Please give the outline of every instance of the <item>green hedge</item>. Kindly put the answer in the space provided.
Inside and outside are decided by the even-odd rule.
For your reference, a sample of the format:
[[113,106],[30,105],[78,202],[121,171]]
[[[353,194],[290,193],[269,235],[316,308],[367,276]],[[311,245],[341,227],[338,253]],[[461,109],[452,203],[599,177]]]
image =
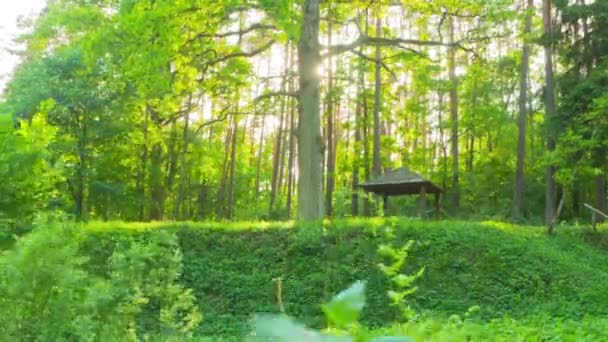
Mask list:
[[430,222],[401,219],[370,219],[366,220],[344,220],[315,225],[296,226],[286,223],[153,223],[149,224],[91,223],[84,250],[97,264],[90,264],[91,271],[101,272],[116,242],[133,234],[146,234],[148,230],[165,229],[176,232],[183,254],[184,270],[181,280],[186,287],[193,289],[199,301],[203,317],[198,333],[204,336],[242,336],[252,313],[278,311],[274,278],[282,279],[282,297],[286,312],[309,326],[320,327],[325,323],[318,305],[357,280],[367,280],[367,304],[361,321],[368,326],[383,326],[395,320],[398,314],[386,298],[387,282],[376,266],[379,261],[376,251],[379,244],[387,243],[386,228],[394,225],[398,245],[411,239],[416,241],[404,272],[411,273],[424,266],[427,271],[417,283],[419,290],[411,298],[413,307],[422,314],[440,317],[464,313],[472,306],[480,305],[479,319],[489,319],[507,315],[517,319],[547,315],[576,320],[586,315],[599,316],[608,315],[608,254],[597,244],[591,244],[584,239],[584,231],[572,228],[549,238],[540,228],[512,226],[500,223]]

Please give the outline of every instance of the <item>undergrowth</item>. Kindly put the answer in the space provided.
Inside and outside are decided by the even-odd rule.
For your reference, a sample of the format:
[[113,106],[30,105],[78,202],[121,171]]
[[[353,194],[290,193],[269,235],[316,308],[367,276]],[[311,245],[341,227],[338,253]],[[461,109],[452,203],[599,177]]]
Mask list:
[[[259,312],[279,313],[281,309],[277,297],[277,279],[281,280],[281,304],[287,314],[297,318],[306,326],[319,329],[326,326],[326,321],[319,305],[357,280],[367,281],[367,305],[362,311],[360,324],[375,329],[402,320],[402,312],[391,304],[387,293],[392,284],[377,266],[381,260],[377,247],[388,242],[400,247],[413,240],[407,263],[403,268],[404,274],[414,274],[424,267],[424,274],[415,282],[419,290],[409,297],[408,303],[417,315],[413,321],[442,321],[469,313],[467,318],[470,329],[487,324],[500,326],[518,322],[516,326],[544,327],[559,322],[583,322],[608,316],[608,256],[601,245],[588,243],[587,233],[584,229],[563,227],[556,235],[548,237],[541,228],[517,226],[496,222],[475,223],[452,221],[429,222],[405,219],[353,219],[298,226],[291,223],[174,223],[128,224],[116,222],[90,224],[88,238],[84,249],[92,260],[102,260],[112,253],[116,240],[126,236],[148,234],[159,229],[176,233],[182,251],[184,268],[180,280],[184,287],[193,289],[204,317],[196,334],[204,336],[242,336],[247,333],[250,316]],[[394,231],[394,237],[387,237],[388,230]],[[97,265],[96,272],[104,272]]]

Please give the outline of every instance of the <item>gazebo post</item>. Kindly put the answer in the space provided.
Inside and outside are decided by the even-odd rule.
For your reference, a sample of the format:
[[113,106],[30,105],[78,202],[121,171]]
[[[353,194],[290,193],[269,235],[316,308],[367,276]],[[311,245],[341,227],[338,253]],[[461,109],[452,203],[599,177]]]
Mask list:
[[420,189],[419,207],[420,213],[421,218],[426,218],[426,185],[423,184]]
[[440,192],[436,192],[435,195],[435,216],[438,221],[440,218]]
[[388,195],[384,194],[386,195],[383,195],[383,208],[384,216],[388,216]]

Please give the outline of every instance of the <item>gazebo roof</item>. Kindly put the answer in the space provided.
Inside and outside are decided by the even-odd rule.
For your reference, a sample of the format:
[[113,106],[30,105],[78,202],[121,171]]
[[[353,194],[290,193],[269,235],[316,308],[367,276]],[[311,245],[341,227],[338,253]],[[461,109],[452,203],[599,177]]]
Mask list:
[[366,191],[386,196],[400,195],[419,194],[424,186],[426,193],[439,193],[443,190],[430,181],[424,178],[419,174],[404,167],[394,169],[386,172],[377,178],[359,185]]

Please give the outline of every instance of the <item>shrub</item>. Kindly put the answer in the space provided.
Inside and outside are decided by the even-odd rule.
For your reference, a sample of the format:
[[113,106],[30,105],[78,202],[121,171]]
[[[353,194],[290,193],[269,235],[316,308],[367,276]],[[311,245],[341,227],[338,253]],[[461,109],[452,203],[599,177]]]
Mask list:
[[37,218],[32,232],[19,239],[13,249],[6,251],[0,258],[0,329],[3,339],[15,341],[101,340],[108,341],[129,339],[134,340],[145,333],[172,335],[186,334],[194,328],[200,319],[192,292],[175,282],[181,271],[181,257],[175,237],[167,232],[156,232],[147,240],[121,241],[108,259],[107,266],[108,273],[103,276],[94,275],[88,269],[89,259],[83,256],[81,252],[83,234],[77,226],[67,222],[63,216],[56,214],[48,214]]
[[[605,252],[585,242],[580,231],[561,229],[554,237],[547,237],[541,228],[514,226],[495,222],[473,223],[449,221],[431,222],[402,219],[364,219],[358,220],[341,220],[304,227],[287,223],[171,223],[127,224],[115,222],[90,224],[85,249],[93,261],[107,259],[120,241],[138,236],[147,236],[158,230],[175,233],[183,254],[183,270],[179,282],[194,291],[205,314],[205,318],[196,332],[200,336],[240,337],[248,332],[247,323],[252,315],[259,312],[280,313],[275,279],[280,278],[282,303],[286,313],[312,328],[320,329],[327,325],[319,303],[325,302],[334,294],[358,280],[365,280],[367,304],[361,314],[361,324],[373,328],[386,326],[401,319],[401,309],[391,305],[387,292],[394,285],[377,266],[382,261],[377,252],[380,245],[405,246],[409,240],[414,240],[406,264],[402,266],[401,274],[414,274],[424,267],[424,275],[415,281],[419,289],[408,297],[408,304],[423,318],[443,319],[465,313],[472,307],[478,307],[475,315],[481,323],[509,315],[516,321],[530,321],[550,311],[554,319],[581,321],[586,315],[600,317],[608,315],[608,299],[605,295],[608,282],[608,265]],[[394,226],[394,238],[385,233]]]

